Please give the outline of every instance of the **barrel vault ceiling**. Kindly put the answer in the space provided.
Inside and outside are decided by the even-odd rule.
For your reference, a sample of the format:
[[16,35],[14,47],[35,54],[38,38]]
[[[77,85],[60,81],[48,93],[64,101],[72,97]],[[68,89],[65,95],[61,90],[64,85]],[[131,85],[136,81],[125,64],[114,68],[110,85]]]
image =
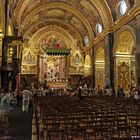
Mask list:
[[[37,34],[41,36],[41,34],[45,34],[46,32],[50,32],[54,31],[59,28],[62,32],[60,33],[64,34],[65,33],[69,35],[74,39],[78,41],[80,47],[84,46],[84,42],[83,41],[86,35],[91,43],[94,39],[96,35],[96,26],[98,23],[102,25],[103,26],[103,30],[107,29],[111,26],[113,25],[114,20],[112,14],[116,9],[115,8],[119,0],[10,0],[11,7],[14,12],[16,22],[18,27],[22,33],[24,37],[31,38],[36,35],[37,37]],[[44,32],[41,30],[44,29]]]

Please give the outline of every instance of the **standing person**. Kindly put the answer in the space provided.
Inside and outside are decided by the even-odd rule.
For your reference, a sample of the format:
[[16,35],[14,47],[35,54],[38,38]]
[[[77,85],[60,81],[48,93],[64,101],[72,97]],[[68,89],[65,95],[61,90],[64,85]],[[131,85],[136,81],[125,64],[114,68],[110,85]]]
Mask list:
[[7,133],[8,133],[9,119],[8,118],[10,107],[10,103],[11,99],[9,94],[5,92],[4,93],[4,94],[1,100],[0,108],[1,116],[1,121],[3,121],[3,128],[6,134]]
[[117,92],[117,97],[125,97],[125,94],[122,86],[119,86]]
[[79,100],[83,99],[82,98],[82,86],[79,86],[78,91]]
[[20,106],[20,97],[19,90],[17,88],[15,91],[15,94],[17,102],[17,106]]
[[136,99],[136,100],[140,99],[140,97],[139,93],[138,88],[135,87],[133,91],[134,95],[134,99]]
[[31,96],[31,92],[27,89],[29,88],[24,88],[26,89],[22,91],[23,98],[22,103],[22,111],[28,113],[30,100]]

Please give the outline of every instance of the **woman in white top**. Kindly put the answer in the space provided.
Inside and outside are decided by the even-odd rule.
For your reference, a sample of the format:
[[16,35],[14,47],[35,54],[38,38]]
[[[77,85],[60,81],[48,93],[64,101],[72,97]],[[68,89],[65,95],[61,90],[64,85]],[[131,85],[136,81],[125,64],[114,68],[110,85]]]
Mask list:
[[137,99],[135,100],[140,99],[139,93],[137,89],[135,87],[134,92],[134,99]]

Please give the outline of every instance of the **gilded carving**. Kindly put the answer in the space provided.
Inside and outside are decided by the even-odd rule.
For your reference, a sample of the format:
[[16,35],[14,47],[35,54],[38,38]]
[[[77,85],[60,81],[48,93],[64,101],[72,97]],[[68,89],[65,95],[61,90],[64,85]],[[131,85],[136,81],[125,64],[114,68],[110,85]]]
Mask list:
[[131,84],[130,83],[130,68],[129,64],[125,63],[127,62],[123,62],[119,65],[118,66],[117,70],[118,69],[117,73],[118,71],[118,85],[124,86],[123,87],[126,92],[127,91],[128,91]]
[[56,81],[65,80],[66,78],[66,74],[65,76],[66,70],[65,72],[66,68],[65,69],[66,65],[65,56],[47,56],[46,65],[47,69],[45,69],[45,73],[43,74],[45,74],[45,78],[49,81]]
[[22,64],[21,73],[24,74],[37,74],[37,69],[35,65],[29,65],[31,66],[23,65]]
[[37,74],[37,61],[38,53],[38,49],[25,47],[24,49],[23,47],[22,56],[22,62],[21,73],[24,74]]
[[96,47],[98,48],[95,48],[95,83],[96,87],[99,85],[102,89],[105,85],[105,58],[104,47],[102,45],[100,46],[100,45]]
[[36,64],[37,62],[37,55],[33,53],[33,52],[29,50],[30,51],[26,51],[25,54],[23,50],[23,54],[22,59],[22,64]]
[[98,61],[104,61],[105,57],[104,59],[105,56],[104,55],[104,48],[102,47],[97,47],[97,49],[95,51],[95,60]]
[[95,82],[96,88],[99,84],[100,88],[103,88],[105,85],[105,69],[102,63],[101,66],[99,65],[100,66],[96,65],[95,68],[96,66],[95,71]]
[[134,73],[135,73],[135,65],[134,63],[135,59],[133,57],[133,50],[135,46],[134,47],[135,41],[135,39],[133,33],[128,26],[126,26],[126,30],[123,29],[123,31],[120,30],[117,35],[119,35],[115,38],[117,38],[117,41],[114,48],[114,53],[116,58],[115,62],[115,85],[117,90],[118,85],[124,86],[123,87],[125,92],[128,93],[130,89],[130,87],[135,85],[136,81]]
[[134,39],[131,32],[126,30],[127,31],[123,31],[119,36],[116,49],[116,53],[118,54],[122,53],[122,54],[126,53],[124,54],[132,54],[132,49],[134,46]]
[[69,74],[72,75],[84,75],[84,70],[83,66],[77,67],[70,66],[69,69]]

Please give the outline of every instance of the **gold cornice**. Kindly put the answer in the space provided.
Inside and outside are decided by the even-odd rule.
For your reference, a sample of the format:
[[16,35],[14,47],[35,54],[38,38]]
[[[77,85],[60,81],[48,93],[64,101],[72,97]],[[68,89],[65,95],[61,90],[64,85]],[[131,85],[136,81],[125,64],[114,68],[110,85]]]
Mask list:
[[92,33],[92,28],[89,22],[84,15],[79,12],[79,11],[68,5],[62,3],[54,2],[55,3],[44,4],[44,3],[42,4],[38,7],[30,12],[25,18],[22,23],[22,26],[24,26],[24,24],[28,22],[28,18],[29,19],[34,15],[40,11],[47,10],[51,8],[57,8],[55,7],[62,9],[63,9],[72,13],[82,22],[84,26],[87,30],[90,38],[92,40],[94,36],[93,31]]

